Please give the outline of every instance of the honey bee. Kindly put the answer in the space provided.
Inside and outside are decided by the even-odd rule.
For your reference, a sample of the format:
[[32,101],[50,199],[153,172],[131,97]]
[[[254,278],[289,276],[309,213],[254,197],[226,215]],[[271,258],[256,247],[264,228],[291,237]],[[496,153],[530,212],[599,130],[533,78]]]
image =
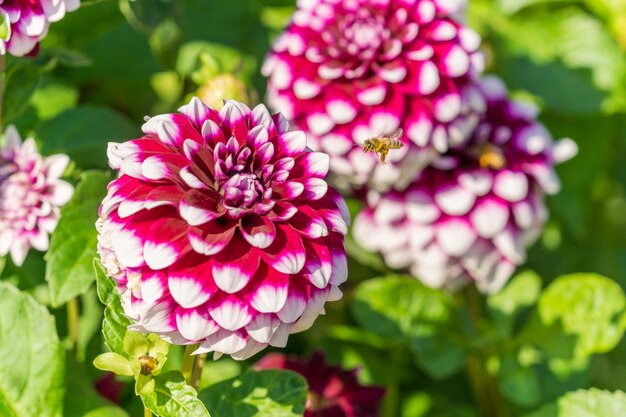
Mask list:
[[490,144],[486,144],[480,147],[479,154],[479,164],[482,169],[491,169],[498,170],[504,168],[506,164],[506,160],[502,153],[500,149]]
[[371,151],[378,154],[382,164],[384,164],[389,150],[402,148],[405,145],[397,139],[402,136],[403,130],[400,128],[386,136],[379,136],[366,140],[363,145],[363,151],[367,152]]

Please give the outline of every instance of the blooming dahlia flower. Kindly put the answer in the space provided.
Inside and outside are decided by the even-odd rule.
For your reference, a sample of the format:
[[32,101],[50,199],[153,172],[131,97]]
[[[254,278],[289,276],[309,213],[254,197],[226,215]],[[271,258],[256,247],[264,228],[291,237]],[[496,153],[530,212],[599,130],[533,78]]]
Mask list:
[[99,232],[99,251],[103,264],[117,281],[126,314],[136,322],[130,329],[142,332],[153,332],[176,344],[202,343],[196,353],[211,352],[230,354],[237,359],[247,358],[268,345],[283,347],[289,334],[308,328],[322,311],[325,301],[340,299],[338,286],[348,277],[343,241],[349,217],[344,201],[324,180],[329,164],[327,155],[307,150],[305,133],[291,130],[281,115],[271,116],[263,104],[251,109],[236,101],[227,101],[218,113],[195,98],[177,114],[165,114],[150,118],[143,126],[144,137],[119,144],[110,144],[108,152],[110,165],[121,173],[111,184],[100,209]]
[[80,4],[80,0],[0,0],[0,32],[0,54],[9,53],[16,56],[22,56],[37,52],[38,42],[46,36],[50,23],[58,21],[64,17],[65,13],[76,10]]
[[[289,27],[275,43],[263,67],[263,74],[269,77],[268,98],[270,104],[307,132],[315,147],[331,155],[331,172],[336,174],[338,183],[345,182],[357,187],[366,183],[377,190],[385,190],[391,186],[402,190],[433,156],[465,141],[476,125],[485,105],[474,81],[482,66],[482,57],[477,51],[480,43],[479,36],[455,18],[465,4],[465,0],[308,0],[300,0]],[[376,155],[363,153],[361,146],[366,139],[394,132],[398,128],[403,128],[404,134],[400,139],[406,146],[390,153],[386,164],[380,164]]]
[[40,251],[46,251],[49,246],[49,236],[54,230],[60,217],[60,208],[70,200],[73,194],[73,187],[68,183],[60,179],[69,162],[67,155],[54,155],[44,158],[38,153],[34,139],[29,138],[22,143],[19,133],[13,126],[8,126],[5,136],[5,144],[0,150],[0,257],[10,253],[13,262],[18,266],[22,265],[31,246]]
[[382,387],[372,386],[363,386],[357,379],[357,369],[347,371],[338,366],[326,364],[324,355],[319,352],[315,352],[310,359],[291,358],[279,353],[271,353],[265,356],[255,365],[255,369],[284,369],[293,371],[303,376],[308,382],[309,392],[304,417],[378,417],[380,403],[386,391]]
[[487,78],[482,85],[487,102],[487,113],[466,146],[448,151],[434,164],[423,171],[417,179],[403,192],[394,191],[387,194],[369,193],[366,207],[357,217],[354,230],[356,238],[364,247],[381,252],[386,262],[392,267],[402,268],[409,267],[412,273],[425,283],[432,286],[453,288],[473,280],[481,291],[494,292],[501,288],[519,264],[525,260],[525,248],[533,242],[541,231],[548,215],[544,202],[544,195],[558,192],[560,185],[553,168],[555,164],[571,158],[576,152],[576,145],[568,138],[555,143],[545,128],[536,121],[536,108],[507,99],[504,85],[497,78]]

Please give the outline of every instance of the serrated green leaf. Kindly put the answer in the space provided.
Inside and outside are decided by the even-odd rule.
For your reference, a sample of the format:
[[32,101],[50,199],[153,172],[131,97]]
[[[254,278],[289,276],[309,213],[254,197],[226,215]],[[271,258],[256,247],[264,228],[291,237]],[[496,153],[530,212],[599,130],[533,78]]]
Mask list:
[[593,388],[588,390],[581,390],[567,394],[560,398],[556,403],[545,406],[540,410],[525,417],[623,417],[626,413],[626,394],[620,391],[613,393],[606,391]]
[[49,284],[50,290],[50,298],[52,306],[59,306],[87,290],[94,280],[93,267],[93,259],[96,255],[97,235],[95,224],[98,217],[97,210],[106,193],[106,188],[109,178],[107,174],[100,172],[92,171],[84,173],[72,199],[61,211],[61,218],[52,236],[49,251],[47,255],[46,280]]
[[158,416],[165,417],[177,417],[181,416],[190,417],[210,417],[209,413],[203,404],[198,398],[196,392],[191,386],[187,385],[181,372],[177,371],[171,371],[155,377],[155,383],[154,390],[146,395],[142,396],[144,406],[149,409]]
[[128,326],[131,324],[129,319],[123,313],[121,306],[117,305],[108,305],[104,312],[104,317],[102,325],[102,331],[106,345],[108,346],[111,351],[125,356],[127,355],[124,350],[124,339]]
[[235,378],[215,384],[201,392],[199,396],[213,416],[228,417],[246,416],[251,417],[294,417],[303,415],[307,394],[307,384],[303,377],[293,372],[279,370],[249,371]]
[[0,354],[0,414],[4,417],[61,417],[64,388],[63,383],[65,366],[64,361],[64,351],[58,339],[54,320],[45,307],[39,304],[31,297],[22,293],[16,288],[6,283],[0,283]]
[[59,153],[65,153],[82,169],[109,169],[106,154],[108,142],[121,142],[132,138],[138,135],[139,129],[124,116],[108,108],[85,106],[81,106],[64,112],[54,118],[42,123],[36,131],[36,136],[42,144],[42,153],[46,154]]
[[100,302],[106,305],[112,304],[119,300],[119,295],[117,292],[115,281],[107,275],[105,270],[98,258],[93,258],[93,265],[94,271],[96,278],[97,292]]
[[596,353],[608,352],[616,346],[623,336],[626,325],[626,298],[622,289],[614,281],[596,274],[586,273],[580,273],[558,277],[541,295],[538,306],[538,312],[539,318],[544,326],[551,327],[556,325],[563,330],[563,337],[575,337],[574,357],[583,357]]

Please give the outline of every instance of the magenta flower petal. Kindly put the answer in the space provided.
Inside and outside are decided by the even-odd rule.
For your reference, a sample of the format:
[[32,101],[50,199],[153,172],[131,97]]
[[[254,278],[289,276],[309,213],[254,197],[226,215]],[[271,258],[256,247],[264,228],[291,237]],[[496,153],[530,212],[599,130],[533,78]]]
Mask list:
[[[286,115],[313,140],[310,146],[330,154],[330,169],[338,178],[336,182],[358,188],[365,184],[377,190],[404,189],[416,174],[438,154],[466,142],[484,110],[484,100],[476,85],[476,79],[482,70],[482,57],[478,51],[481,38],[458,19],[466,1],[423,0],[351,1],[317,0],[299,3],[289,26],[275,43],[263,66],[263,72],[268,78],[268,100],[272,107]],[[399,139],[405,144],[404,148],[390,153],[386,165],[381,165],[372,153],[364,154],[360,145],[369,138],[391,133],[398,128],[403,128],[405,134]]]
[[307,149],[305,133],[289,130],[285,119],[272,115],[261,105],[252,110],[240,102],[228,101],[218,113],[194,98],[176,114],[159,115],[149,119],[143,126],[144,137],[119,144],[110,144],[108,153],[111,166],[120,171],[120,176],[110,183],[108,195],[102,203],[98,225],[100,258],[110,275],[116,279],[126,314],[134,320],[132,330],[158,333],[167,340],[179,344],[202,343],[197,353],[231,354],[234,359],[244,359],[269,346],[285,346],[289,333],[308,327],[322,311],[325,301],[341,292],[336,287],[345,281],[345,254],[343,243],[348,221],[345,204],[337,192],[328,187],[323,178],[328,170],[328,156]]
[[5,136],[5,145],[0,150],[0,257],[10,254],[14,263],[19,266],[23,263],[31,247],[44,252],[49,248],[49,236],[55,229],[59,219],[61,207],[69,202],[73,194],[73,187],[68,183],[60,179],[69,162],[69,157],[61,154],[43,158],[37,151],[35,141],[30,137],[23,142],[14,126],[8,126]]
[[0,0],[0,14],[3,18],[7,34],[5,38],[0,40],[0,54],[8,53],[15,56],[33,55],[37,52],[39,43],[47,34],[50,23],[58,21],[64,17],[65,13],[76,10],[80,4],[79,0]]
[[408,269],[423,282],[434,287],[456,288],[473,281],[482,292],[492,292],[500,290],[520,263],[524,262],[527,248],[540,234],[548,214],[544,202],[546,194],[553,194],[559,191],[559,181],[553,166],[574,156],[577,149],[575,143],[568,139],[555,142],[547,131],[536,119],[536,111],[527,105],[508,99],[504,86],[497,78],[489,77],[480,85],[487,102],[487,112],[466,145],[448,150],[431,166],[427,168],[403,191],[396,190],[383,194],[372,191],[368,194],[366,207],[356,218],[354,231],[356,239],[367,249],[380,252],[388,265],[394,268]]

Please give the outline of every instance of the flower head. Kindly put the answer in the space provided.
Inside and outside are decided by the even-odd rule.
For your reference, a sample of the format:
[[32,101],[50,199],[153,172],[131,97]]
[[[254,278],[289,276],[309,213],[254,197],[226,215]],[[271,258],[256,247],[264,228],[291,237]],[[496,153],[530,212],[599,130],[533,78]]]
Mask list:
[[455,288],[473,280],[481,291],[492,292],[501,288],[519,264],[525,260],[525,249],[539,236],[548,215],[544,202],[545,195],[558,192],[560,185],[553,166],[574,156],[577,150],[575,143],[567,138],[554,143],[549,133],[536,119],[536,109],[529,105],[509,100],[503,85],[497,78],[486,78],[481,86],[487,101],[487,113],[466,146],[448,151],[436,163],[424,170],[416,180],[403,192],[395,191],[385,194],[370,192],[366,207],[355,220],[355,236],[364,247],[381,252],[387,263],[394,268],[409,268],[416,277],[431,286]]
[[[430,162],[436,154],[464,142],[475,127],[485,106],[475,84],[475,79],[482,69],[482,56],[477,52],[480,42],[479,36],[455,18],[466,1],[422,0],[314,0],[299,2],[290,25],[276,42],[263,67],[263,73],[269,77],[268,100],[275,109],[282,112],[314,139],[313,145],[331,155],[331,171],[338,179],[357,187],[366,183],[374,189],[385,190],[391,187],[403,189],[423,166]],[[390,153],[385,165],[380,164],[374,154],[364,154],[361,145],[368,139],[393,133],[398,128],[402,128],[405,134],[400,139],[406,146]]]
[[327,364],[324,355],[319,352],[315,352],[310,359],[291,358],[279,353],[271,353],[265,356],[255,365],[255,369],[284,369],[293,371],[303,376],[308,382],[309,390],[304,417],[377,417],[379,413],[379,406],[385,391],[382,387],[372,386],[363,386],[357,379],[358,370],[345,370],[340,367]]
[[19,266],[23,263],[31,247],[44,252],[49,248],[49,236],[55,229],[60,216],[60,208],[70,200],[73,194],[73,187],[68,183],[60,179],[69,162],[67,155],[54,155],[44,158],[38,153],[34,139],[28,138],[23,143],[18,132],[13,126],[8,126],[5,136],[5,144],[0,150],[0,256],[10,254],[14,263]]
[[80,0],[0,0],[0,54],[5,54],[7,51],[14,56],[22,56],[36,53],[39,41],[46,36],[50,23],[58,21],[64,17],[65,13],[76,10],[80,4]]
[[110,144],[108,153],[111,166],[120,172],[120,177],[110,183],[108,194],[100,207],[99,250],[103,264],[117,281],[127,315],[137,322],[131,326],[134,331],[157,333],[176,344],[203,343],[196,353],[211,352],[229,354],[238,359],[248,357],[269,345],[284,347],[289,333],[308,328],[322,311],[326,301],[341,297],[338,287],[348,276],[343,241],[349,219],[344,201],[324,180],[328,167],[328,155],[308,150],[304,132],[289,130],[288,123],[279,115],[271,116],[263,104],[251,109],[241,103],[228,100],[218,113],[195,98],[177,114],[166,114],[149,118],[143,126],[144,137],[119,144]]

